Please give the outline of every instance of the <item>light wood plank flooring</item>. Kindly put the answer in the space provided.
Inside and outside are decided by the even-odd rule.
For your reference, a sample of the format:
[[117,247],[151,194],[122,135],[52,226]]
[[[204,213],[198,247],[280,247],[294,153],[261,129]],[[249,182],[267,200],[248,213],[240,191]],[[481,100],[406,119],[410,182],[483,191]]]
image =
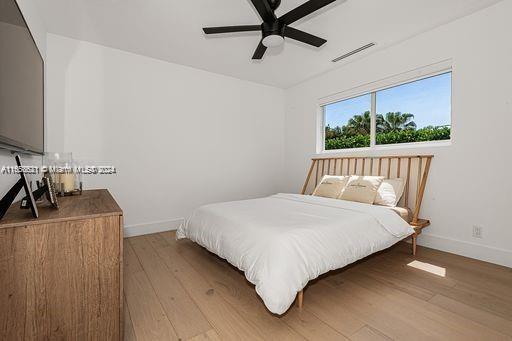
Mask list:
[[410,245],[402,243],[341,270],[330,273],[311,283],[305,291],[304,309],[300,310],[294,306],[285,315],[278,317],[268,312],[252,286],[239,271],[221,259],[189,241],[175,241],[173,232],[156,234],[125,239],[125,313],[124,334],[126,340],[381,340],[512,340],[512,269],[498,266],[426,248],[420,247],[416,257],[410,256]]

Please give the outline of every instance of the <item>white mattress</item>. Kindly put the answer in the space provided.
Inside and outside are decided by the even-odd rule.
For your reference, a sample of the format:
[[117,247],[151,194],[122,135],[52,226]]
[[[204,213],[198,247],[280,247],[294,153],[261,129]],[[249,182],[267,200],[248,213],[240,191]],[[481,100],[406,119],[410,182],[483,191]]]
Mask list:
[[272,313],[283,314],[293,302],[297,293],[304,288],[309,281],[324,273],[344,266],[390,246],[413,233],[413,229],[398,215],[389,208],[340,200],[293,194],[278,194],[266,198],[220,203],[202,206],[195,211],[186,223],[177,230],[177,239],[187,238],[201,245],[229,262],[244,272],[247,279],[256,286],[256,290],[266,306]]

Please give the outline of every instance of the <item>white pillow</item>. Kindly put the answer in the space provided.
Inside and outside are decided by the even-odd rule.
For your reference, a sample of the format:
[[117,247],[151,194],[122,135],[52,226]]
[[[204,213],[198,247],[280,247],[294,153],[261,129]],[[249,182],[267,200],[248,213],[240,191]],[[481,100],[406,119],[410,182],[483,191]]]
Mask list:
[[339,199],[364,203],[373,204],[375,200],[378,189],[385,177],[377,176],[351,176],[345,188],[339,197]]
[[349,178],[348,176],[337,176],[325,175],[315,189],[312,195],[314,196],[318,196],[337,199],[342,192]]
[[385,206],[394,207],[397,205],[404,192],[405,183],[404,179],[398,178],[396,179],[385,179],[382,183],[378,189],[374,204]]

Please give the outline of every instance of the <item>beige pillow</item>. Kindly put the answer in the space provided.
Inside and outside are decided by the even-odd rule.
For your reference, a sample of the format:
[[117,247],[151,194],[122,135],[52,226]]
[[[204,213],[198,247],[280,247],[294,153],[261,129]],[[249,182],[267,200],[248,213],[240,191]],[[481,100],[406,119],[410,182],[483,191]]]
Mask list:
[[350,177],[346,176],[335,176],[325,175],[315,189],[312,195],[317,196],[337,199],[340,195],[348,181]]
[[379,187],[383,181],[385,177],[375,176],[351,176],[344,190],[340,195],[339,199],[364,203],[373,204]]
[[385,179],[382,183],[378,189],[374,204],[386,206],[395,207],[398,203],[403,194],[404,190],[405,183],[403,179],[399,178],[395,179]]

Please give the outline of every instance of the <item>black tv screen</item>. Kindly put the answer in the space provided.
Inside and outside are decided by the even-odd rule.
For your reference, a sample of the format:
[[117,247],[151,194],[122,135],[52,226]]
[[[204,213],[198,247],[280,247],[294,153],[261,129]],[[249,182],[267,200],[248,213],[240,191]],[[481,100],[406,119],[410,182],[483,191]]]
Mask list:
[[24,18],[15,0],[0,0],[0,146],[9,149],[40,154],[44,152],[44,67],[43,60]]

